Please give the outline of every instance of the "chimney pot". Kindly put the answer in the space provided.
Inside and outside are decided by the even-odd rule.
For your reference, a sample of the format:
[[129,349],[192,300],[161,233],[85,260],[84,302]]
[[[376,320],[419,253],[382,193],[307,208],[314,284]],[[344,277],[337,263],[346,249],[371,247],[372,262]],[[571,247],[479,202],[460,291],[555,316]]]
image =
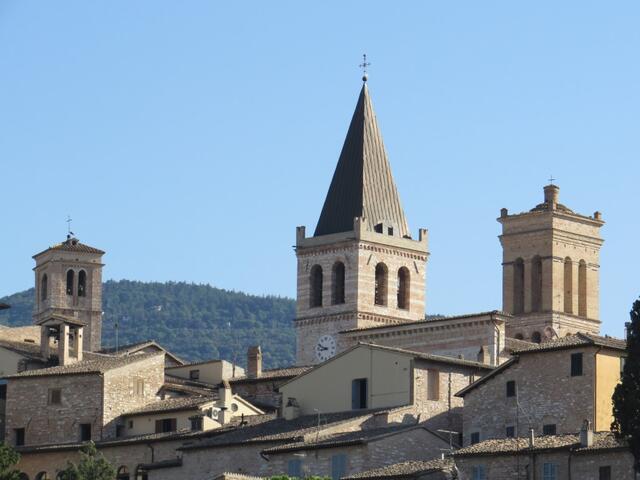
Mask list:
[[585,419],[582,426],[580,433],[580,445],[584,448],[593,446],[593,431],[591,426],[591,422]]

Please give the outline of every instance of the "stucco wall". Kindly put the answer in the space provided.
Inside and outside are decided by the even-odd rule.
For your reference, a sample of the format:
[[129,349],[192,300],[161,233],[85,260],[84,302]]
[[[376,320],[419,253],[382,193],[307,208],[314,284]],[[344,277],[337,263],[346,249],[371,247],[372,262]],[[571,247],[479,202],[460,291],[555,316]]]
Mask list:
[[613,419],[613,411],[612,396],[616,386],[620,381],[621,353],[601,350],[596,357],[596,378],[595,382],[596,394],[596,402],[595,409],[596,411],[594,429],[597,431],[609,430]]
[[313,414],[315,409],[325,412],[347,411],[352,409],[352,383],[353,379],[368,378],[368,408],[374,408],[406,405],[411,403],[411,356],[363,347],[359,347],[284,385],[280,389],[284,403],[291,397],[296,399],[301,409],[301,414]]

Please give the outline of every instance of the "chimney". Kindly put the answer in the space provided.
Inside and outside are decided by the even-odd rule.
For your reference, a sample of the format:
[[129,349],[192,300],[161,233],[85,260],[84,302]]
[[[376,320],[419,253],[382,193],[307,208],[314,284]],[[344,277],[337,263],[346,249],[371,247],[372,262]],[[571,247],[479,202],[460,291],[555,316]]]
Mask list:
[[220,410],[218,421],[223,425],[229,422],[232,414],[231,409],[232,398],[233,394],[228,380],[223,380],[223,382],[219,385],[218,390],[218,403]]
[[554,211],[558,203],[559,193],[559,186],[551,184],[544,187],[544,197],[545,203],[549,204]]
[[300,416],[300,408],[298,404],[296,399],[292,397],[289,397],[285,406],[283,410],[283,415],[286,420],[292,420]]
[[584,419],[582,427],[580,431],[580,445],[582,448],[591,447],[593,444],[593,432],[590,421]]
[[531,428],[529,430],[529,448],[534,448],[535,446],[535,435],[534,430],[535,429]]
[[250,378],[259,378],[262,373],[262,361],[261,346],[255,346],[249,347],[247,355],[248,355],[247,364],[247,376]]

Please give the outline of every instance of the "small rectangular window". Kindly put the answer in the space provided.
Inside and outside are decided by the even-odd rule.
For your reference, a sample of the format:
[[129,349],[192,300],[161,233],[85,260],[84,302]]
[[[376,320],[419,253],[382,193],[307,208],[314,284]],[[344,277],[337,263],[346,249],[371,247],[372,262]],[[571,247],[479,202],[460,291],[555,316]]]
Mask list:
[[134,425],[134,421],[133,420],[129,420],[128,423],[128,428],[131,429],[132,429]]
[[298,478],[302,478],[302,459],[292,459],[288,461],[287,472],[289,477]]
[[196,370],[190,370],[189,374],[189,378],[192,380],[199,380],[200,376],[200,370],[198,369],[194,369]]
[[139,378],[135,380],[135,390],[136,396],[141,397],[145,396],[144,395],[144,379]]
[[177,418],[168,418],[166,419],[155,420],[155,433],[163,433],[172,432],[177,430],[176,426],[177,426]]
[[515,397],[516,395],[516,382],[513,380],[506,382],[506,396],[509,397]]
[[367,386],[367,381],[366,377],[361,379],[354,379],[352,382],[352,409],[367,409],[367,399],[368,395]]
[[345,454],[338,454],[332,456],[331,461],[331,476],[332,480],[339,480],[346,475],[346,464],[347,458]]
[[543,435],[556,435],[556,424],[545,424],[544,426],[543,424],[543,429],[542,431]]
[[0,384],[0,400],[6,400],[7,389],[7,385],[5,384]]
[[571,376],[583,376],[583,353],[575,353],[571,355]]
[[611,480],[611,466],[600,466],[599,469],[599,480]]
[[480,442],[480,432],[472,432],[470,436],[470,441],[471,445],[476,444]]
[[125,427],[123,424],[120,424],[116,425],[116,437],[120,437],[124,436],[125,432]]
[[49,389],[48,394],[48,404],[51,405],[60,405],[61,403],[61,389]]
[[515,437],[515,427],[513,426],[507,426],[506,429],[506,436],[507,438],[511,438]]
[[544,463],[543,466],[543,480],[557,480],[557,465],[552,463]]
[[478,465],[480,466],[473,466],[472,469],[472,480],[486,480],[486,476],[485,469],[483,465]]
[[25,429],[23,428],[16,428],[18,429],[14,429],[15,445],[16,446],[21,446],[25,445]]
[[440,400],[440,378],[439,371],[435,370],[427,370],[427,400]]
[[201,416],[193,416],[195,417],[190,417],[191,429],[193,431],[202,431],[203,429],[203,417]]
[[87,441],[91,440],[91,424],[87,423],[84,423],[79,425],[80,431],[80,441]]

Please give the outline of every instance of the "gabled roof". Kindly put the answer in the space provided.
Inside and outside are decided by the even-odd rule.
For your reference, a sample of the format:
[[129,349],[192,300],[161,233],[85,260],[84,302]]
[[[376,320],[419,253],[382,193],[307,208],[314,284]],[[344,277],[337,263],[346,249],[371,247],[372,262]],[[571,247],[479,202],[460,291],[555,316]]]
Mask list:
[[69,237],[64,241],[60,243],[54,245],[40,252],[33,256],[33,258],[37,257],[42,254],[50,250],[65,251],[83,253],[92,253],[102,255],[106,253],[101,250],[82,243],[78,239],[74,237]]
[[230,384],[247,383],[255,383],[263,381],[288,380],[314,368],[311,366],[291,366],[289,367],[279,368],[275,369],[263,370],[259,377],[250,377],[246,375],[228,379]]
[[[173,354],[154,340],[148,340],[144,341],[125,345],[118,347],[117,352],[115,347],[106,347],[101,349],[100,353],[119,356],[130,355],[135,354],[147,348],[152,347],[163,352],[174,361],[180,364],[182,364],[177,367],[185,365],[185,361]],[[176,367],[167,367],[171,369]]]
[[82,321],[77,318],[73,317],[56,314],[52,314],[36,322],[36,325],[49,325],[47,326],[54,325],[68,324],[82,327],[87,326],[87,322]]
[[[318,431],[318,415],[313,414],[299,417],[292,420],[287,420],[283,418],[274,418],[269,415],[253,415],[244,418],[248,425],[217,429],[219,434],[211,437],[198,444],[183,446],[180,450],[223,447],[233,445],[279,442],[290,442],[302,440],[305,434]],[[345,422],[349,422],[358,418],[365,418],[380,412],[388,411],[389,409],[378,409],[376,410],[359,410],[321,414],[320,432],[329,426],[333,427]]]
[[422,425],[410,424],[399,424],[376,428],[370,428],[348,432],[342,432],[325,435],[321,435],[316,441],[315,437],[308,441],[299,441],[276,446],[264,450],[261,452],[268,455],[274,454],[316,449],[333,448],[354,445],[362,445],[395,435],[418,429],[422,429],[441,440],[444,444],[448,444],[445,440]]
[[580,453],[584,453],[596,451],[628,448],[624,442],[615,438],[613,432],[594,432],[593,437],[593,444],[589,447],[581,447],[579,435],[575,434],[553,435],[544,435],[535,438],[534,447],[529,447],[529,438],[510,438],[486,440],[476,444],[460,449],[454,453],[454,457],[507,455],[555,450],[570,449]]
[[169,398],[157,401],[131,411],[124,413],[123,416],[134,416],[188,410],[194,410],[205,404],[216,401],[219,397],[215,396],[204,397],[202,396],[193,396],[189,397],[181,397]]
[[400,237],[410,236],[410,233],[388,160],[366,83],[362,87],[330,187],[315,231],[314,236],[353,231],[355,217],[364,218],[368,230],[372,230],[375,225],[382,222],[395,226]]
[[626,341],[612,337],[582,333],[578,333],[553,340],[537,344],[533,344],[512,350],[514,354],[522,354],[576,348],[587,346],[599,346],[622,351],[626,350]]
[[85,352],[86,360],[62,366],[57,366],[41,369],[29,370],[16,374],[5,377],[3,378],[16,379],[30,377],[36,377],[66,375],[83,374],[99,374],[137,362],[161,355],[161,353],[152,353],[132,355],[131,356],[117,357]]
[[481,385],[495,376],[504,371],[519,360],[517,356],[511,358],[494,369],[489,373],[480,378],[461,390],[454,394],[458,397],[463,397],[470,391]]
[[425,475],[438,472],[448,472],[453,470],[454,465],[453,460],[449,458],[443,459],[435,459],[423,461],[417,460],[393,464],[362,472],[342,478],[342,480],[386,479],[409,478],[420,478]]
[[40,349],[40,345],[35,343],[2,339],[0,339],[0,348],[4,348],[34,360],[42,360]]
[[296,380],[301,377],[310,373],[344,356],[358,348],[366,348],[396,353],[417,359],[450,365],[468,367],[490,371],[494,370],[495,367],[478,362],[440,355],[436,355],[393,347],[369,343],[359,342],[359,343],[321,363],[303,372],[299,375],[287,381],[278,387],[278,389]]

